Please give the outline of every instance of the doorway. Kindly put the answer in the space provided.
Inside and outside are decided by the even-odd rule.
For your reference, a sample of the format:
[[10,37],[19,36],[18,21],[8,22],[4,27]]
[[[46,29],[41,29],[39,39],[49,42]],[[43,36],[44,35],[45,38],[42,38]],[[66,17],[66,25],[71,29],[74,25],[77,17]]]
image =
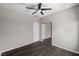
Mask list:
[[52,22],[48,22],[46,23],[42,23],[41,26],[41,41],[48,45],[51,45],[52,43]]

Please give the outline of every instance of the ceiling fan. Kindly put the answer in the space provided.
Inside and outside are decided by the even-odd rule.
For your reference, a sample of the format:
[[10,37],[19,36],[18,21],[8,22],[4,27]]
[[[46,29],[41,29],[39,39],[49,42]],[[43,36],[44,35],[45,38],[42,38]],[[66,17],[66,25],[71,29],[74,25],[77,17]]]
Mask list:
[[38,3],[37,5],[37,9],[32,7],[25,7],[28,9],[37,10],[33,13],[31,14],[33,15],[39,10],[41,11],[39,12],[43,15],[44,15],[43,11],[48,10],[53,10],[50,8],[42,8],[41,5],[42,7],[42,3]]

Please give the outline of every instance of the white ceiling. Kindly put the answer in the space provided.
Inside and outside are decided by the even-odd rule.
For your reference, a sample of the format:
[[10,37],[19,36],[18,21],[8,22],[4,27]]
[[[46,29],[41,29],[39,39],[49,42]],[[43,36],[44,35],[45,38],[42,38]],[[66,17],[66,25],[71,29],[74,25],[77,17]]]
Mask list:
[[19,12],[26,14],[29,14],[33,16],[37,17],[41,18],[39,17],[44,17],[44,16],[52,14],[56,12],[58,12],[65,9],[72,7],[76,5],[78,5],[78,3],[44,3],[43,2],[42,7],[51,8],[52,8],[52,10],[44,11],[43,10],[44,15],[42,15],[38,12],[40,12],[39,10],[36,14],[32,15],[32,14],[35,10],[26,9],[25,7],[33,7],[37,8],[37,3],[2,3],[1,5],[0,3],[0,7],[8,8],[9,9]]

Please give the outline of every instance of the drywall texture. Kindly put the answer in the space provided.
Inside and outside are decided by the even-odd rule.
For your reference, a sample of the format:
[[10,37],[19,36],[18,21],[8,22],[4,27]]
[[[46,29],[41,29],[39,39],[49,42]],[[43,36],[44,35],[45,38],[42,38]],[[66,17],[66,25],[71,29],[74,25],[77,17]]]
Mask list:
[[19,13],[15,11],[10,10],[2,7],[0,7],[0,52],[6,51],[12,49],[23,46],[23,45],[27,45],[28,44],[33,43],[33,23],[38,22],[39,22],[38,19],[30,15]]
[[57,13],[44,17],[40,19],[41,21],[39,22],[43,23],[48,22],[52,22],[52,45],[58,46],[63,48],[66,49],[67,49],[71,51],[79,53],[79,6],[75,6],[75,7],[67,9]]

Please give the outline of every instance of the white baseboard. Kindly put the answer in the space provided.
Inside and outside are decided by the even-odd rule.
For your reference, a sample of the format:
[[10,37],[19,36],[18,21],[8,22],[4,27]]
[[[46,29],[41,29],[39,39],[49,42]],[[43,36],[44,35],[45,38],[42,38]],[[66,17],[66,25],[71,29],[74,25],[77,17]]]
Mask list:
[[68,51],[79,54],[79,52],[66,48],[60,46],[55,44],[52,44],[52,45],[62,49],[68,50]]

